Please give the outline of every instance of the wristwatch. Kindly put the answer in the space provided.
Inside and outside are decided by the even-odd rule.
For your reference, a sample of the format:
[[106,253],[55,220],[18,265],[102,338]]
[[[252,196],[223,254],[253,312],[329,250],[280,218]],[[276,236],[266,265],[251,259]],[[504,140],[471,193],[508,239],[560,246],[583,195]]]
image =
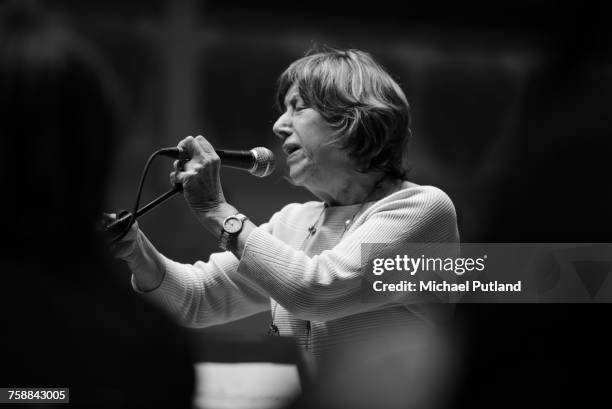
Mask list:
[[223,250],[228,250],[232,249],[236,247],[236,239],[243,228],[244,224],[248,217],[240,213],[227,217],[223,222],[219,243],[219,247]]

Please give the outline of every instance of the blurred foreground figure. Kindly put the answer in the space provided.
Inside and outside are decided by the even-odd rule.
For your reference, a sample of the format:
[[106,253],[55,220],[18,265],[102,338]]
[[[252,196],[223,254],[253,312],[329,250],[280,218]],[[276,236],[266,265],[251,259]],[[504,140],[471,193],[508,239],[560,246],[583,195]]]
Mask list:
[[293,404],[292,409],[318,408],[323,409],[368,409],[372,408],[383,409],[444,409],[453,407],[449,399],[452,395],[458,362],[457,348],[452,344],[457,340],[446,332],[431,328],[427,331],[411,331],[403,328],[385,330],[364,342],[351,344],[328,361],[320,371],[320,375],[310,391]]
[[103,202],[112,144],[119,132],[118,97],[115,81],[107,65],[88,45],[35,9],[9,3],[0,9],[0,133],[2,140],[0,164],[3,176],[2,231],[4,238],[2,247],[3,273],[0,289],[0,310],[2,314],[2,330],[0,334],[0,387],[70,387],[71,407],[104,408],[191,408],[193,372],[186,342],[181,332],[162,314],[117,285],[114,277],[126,274],[116,269],[94,232]]

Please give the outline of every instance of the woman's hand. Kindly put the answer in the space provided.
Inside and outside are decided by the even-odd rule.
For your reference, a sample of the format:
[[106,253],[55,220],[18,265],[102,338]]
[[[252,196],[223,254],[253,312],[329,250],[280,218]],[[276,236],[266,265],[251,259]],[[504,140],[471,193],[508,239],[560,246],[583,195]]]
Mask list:
[[[116,242],[110,245],[110,250],[114,257],[122,260],[126,262],[133,274],[133,283],[138,291],[148,292],[157,288],[163,280],[166,271],[162,256],[159,253],[139,229],[137,222],[134,222],[125,236]],[[117,215],[103,213],[103,221],[109,223],[117,219]]]
[[[126,235],[116,242],[110,245],[110,250],[114,257],[127,261],[132,257],[136,246],[136,240],[138,232],[138,223],[136,221],[130,228]],[[109,214],[107,213],[103,213],[103,222],[109,224],[113,222],[117,219],[117,214],[113,213]]]
[[175,161],[174,166],[176,170],[169,175],[173,185],[178,183],[182,185],[184,196],[192,210],[199,219],[210,217],[219,212],[221,208],[227,204],[222,189],[220,179],[220,159],[212,146],[202,135],[195,137],[189,136],[179,142],[178,148],[186,152],[191,159],[187,161]]

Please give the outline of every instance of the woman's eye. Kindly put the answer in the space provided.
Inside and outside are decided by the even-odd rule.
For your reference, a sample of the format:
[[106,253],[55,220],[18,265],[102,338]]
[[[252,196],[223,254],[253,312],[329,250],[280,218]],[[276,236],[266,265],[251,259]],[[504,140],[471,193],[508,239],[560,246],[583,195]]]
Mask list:
[[302,102],[295,102],[293,105],[293,109],[296,111],[300,111],[307,108],[307,106]]
[[307,108],[307,107],[303,102],[299,102],[296,100],[292,100],[290,103],[290,105],[293,111],[298,112],[302,110]]

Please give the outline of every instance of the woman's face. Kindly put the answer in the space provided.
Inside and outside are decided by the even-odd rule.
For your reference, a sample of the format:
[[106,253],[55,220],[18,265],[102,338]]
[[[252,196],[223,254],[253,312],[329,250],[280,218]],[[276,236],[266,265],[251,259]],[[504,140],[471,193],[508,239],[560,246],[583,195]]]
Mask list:
[[283,145],[283,150],[287,156],[286,160],[290,177],[295,184],[303,186],[315,191],[328,191],[350,176],[355,166],[346,153],[330,142],[337,136],[321,115],[314,109],[306,105],[299,94],[297,84],[294,83],[287,92],[284,99],[285,111],[278,119],[273,126],[273,132],[282,139]]

